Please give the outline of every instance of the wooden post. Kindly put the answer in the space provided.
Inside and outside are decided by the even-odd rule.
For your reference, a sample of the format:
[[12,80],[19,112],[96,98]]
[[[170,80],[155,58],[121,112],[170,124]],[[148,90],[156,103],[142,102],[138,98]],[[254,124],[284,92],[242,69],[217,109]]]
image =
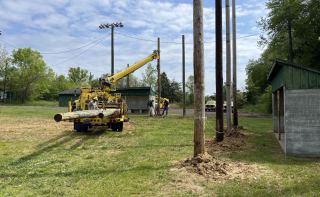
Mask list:
[[225,0],[226,6],[226,97],[227,103],[226,101],[227,106],[226,113],[227,127],[227,131],[230,132],[232,123],[231,120],[231,112],[232,114],[231,105],[231,53],[230,34],[230,5],[229,0]]
[[111,75],[114,75],[114,27],[112,24],[111,29]]
[[193,0],[193,24],[194,46],[194,157],[199,155],[204,154],[205,150],[204,145],[204,139],[205,117],[205,110],[204,87],[204,57],[203,34],[203,0]]
[[[161,80],[160,65],[160,59],[159,57],[157,60],[157,66],[158,82],[157,80],[158,88],[158,97],[157,101],[158,105],[157,110],[157,114],[160,115],[160,106],[161,90]],[[159,56],[160,57],[160,38],[158,37],[157,41],[157,45]]]
[[224,137],[223,116],[223,80],[222,55],[223,48],[222,47],[222,2],[221,0],[217,0],[215,1],[216,13],[215,11],[216,25],[216,138],[217,142],[219,142],[223,141]]
[[236,35],[236,5],[235,0],[232,0],[232,28],[233,34],[232,32],[233,38],[233,48],[232,46],[233,54],[233,126],[236,130],[238,127],[238,119],[237,100],[237,52]]
[[185,37],[186,36],[182,35],[182,80],[183,96],[183,117],[187,116],[186,115],[186,101],[185,86]]

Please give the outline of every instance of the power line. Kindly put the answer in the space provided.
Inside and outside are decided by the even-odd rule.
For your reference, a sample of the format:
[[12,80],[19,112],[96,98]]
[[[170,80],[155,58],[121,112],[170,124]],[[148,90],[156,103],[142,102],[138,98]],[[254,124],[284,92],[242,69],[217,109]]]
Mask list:
[[[122,33],[116,32],[115,32],[116,34],[126,37],[133,39],[134,39],[147,42],[151,42],[156,43],[157,41],[155,40],[147,39],[136,36],[134,36]],[[161,43],[170,44],[177,44],[181,45],[182,44],[181,42],[169,41],[161,41]],[[239,37],[236,39],[241,39],[251,37],[257,36],[260,34],[250,34],[252,35],[241,36],[243,37]],[[205,44],[209,44],[217,42],[214,40],[213,41],[209,41],[203,43]],[[190,45],[194,43],[186,43],[184,44],[188,44]]]
[[93,47],[99,44],[104,39],[99,39],[101,40],[96,40],[94,44],[83,51],[73,56],[71,56],[71,57],[64,60],[52,66],[57,66],[61,64],[65,63],[75,58],[80,56],[86,52]]
[[101,36],[101,37],[86,44],[75,48],[65,50],[61,51],[53,52],[41,52],[41,54],[59,54],[66,53],[78,50],[86,47],[91,45],[92,44],[93,44],[98,41],[101,41],[106,38],[105,36]]

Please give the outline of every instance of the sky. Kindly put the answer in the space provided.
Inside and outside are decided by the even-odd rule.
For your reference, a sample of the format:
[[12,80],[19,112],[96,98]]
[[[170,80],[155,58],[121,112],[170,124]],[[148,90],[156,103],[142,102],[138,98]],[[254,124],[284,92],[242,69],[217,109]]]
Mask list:
[[[111,29],[98,29],[99,25],[114,22],[123,22],[124,28],[115,28],[115,72],[125,68],[127,64],[132,64],[148,55],[157,48],[157,37],[161,37],[161,71],[166,72],[169,78],[182,82],[182,55],[181,36],[186,35],[186,76],[193,75],[193,13],[192,0],[45,0],[0,0],[0,29],[3,33],[0,37],[0,44],[10,52],[16,48],[30,47],[40,52],[47,64],[58,74],[67,74],[69,68],[78,66],[91,72],[96,77],[100,77],[103,73],[111,73],[110,40]],[[237,0],[237,38],[238,89],[244,90],[246,75],[245,68],[249,60],[258,58],[263,50],[257,43],[261,33],[257,23],[261,17],[265,17],[268,12],[265,7],[266,0]],[[205,95],[212,95],[215,91],[215,0],[204,0],[204,27],[205,85]],[[223,34],[225,39],[225,10],[223,7],[223,23],[224,27]],[[143,68],[133,74],[138,77],[142,77]],[[151,64],[156,66],[156,60]],[[226,78],[224,64],[224,79]],[[225,40],[224,41],[224,54],[225,52]]]

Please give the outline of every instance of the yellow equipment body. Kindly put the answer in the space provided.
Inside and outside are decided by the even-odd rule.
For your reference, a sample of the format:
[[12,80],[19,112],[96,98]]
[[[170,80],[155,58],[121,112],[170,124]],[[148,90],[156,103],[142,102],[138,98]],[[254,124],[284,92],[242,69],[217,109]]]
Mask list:
[[[127,105],[119,93],[115,93],[115,85],[118,81],[137,70],[146,64],[156,59],[160,59],[159,53],[156,49],[152,54],[117,73],[111,76],[107,76],[101,79],[100,80],[100,87],[95,88],[93,87],[82,87],[80,93],[79,99],[74,101],[73,103],[69,102],[68,113],[56,114],[55,119],[60,121],[60,116],[62,121],[69,121],[74,123],[74,129],[79,132],[88,131],[88,129],[94,126],[106,126],[110,128],[114,131],[123,131],[123,122],[129,121],[128,114],[128,109]],[[79,111],[85,112],[80,114]]]

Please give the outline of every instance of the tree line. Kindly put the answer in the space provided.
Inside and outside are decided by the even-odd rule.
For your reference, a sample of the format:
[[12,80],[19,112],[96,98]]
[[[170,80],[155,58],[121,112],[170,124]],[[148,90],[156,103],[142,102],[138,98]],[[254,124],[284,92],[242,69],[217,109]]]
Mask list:
[[271,112],[272,103],[271,94],[272,91],[270,86],[267,81],[267,76],[270,71],[275,59],[289,60],[287,61],[297,64],[302,65],[316,69],[320,69],[320,0],[270,0],[265,4],[269,10],[268,15],[260,20],[258,23],[261,29],[262,34],[258,44],[265,49],[259,58],[254,60],[250,60],[246,68],[247,77],[246,84],[246,96],[247,102],[260,108],[266,112]]
[[[69,89],[77,88],[85,86],[91,86],[95,87],[99,86],[99,78],[95,78],[88,70],[77,67],[70,67],[68,71],[67,75],[58,75],[48,66],[39,52],[30,48],[22,48],[13,50],[11,56],[4,48],[0,48],[0,92],[6,92],[10,97],[11,102],[24,103],[31,100],[46,100],[51,101],[58,100],[58,94],[63,91]],[[161,85],[162,97],[169,98],[171,102],[180,102],[182,98],[182,90],[181,83],[174,80],[170,80],[164,71],[161,75]],[[148,64],[142,75],[142,79],[140,79],[133,74],[129,74],[129,83],[130,87],[150,86],[153,91],[157,90],[157,73],[155,67],[150,64]],[[187,96],[188,104],[193,104],[193,80],[190,76],[187,85],[188,89]],[[125,77],[116,84],[117,88],[127,88],[127,80]]]

